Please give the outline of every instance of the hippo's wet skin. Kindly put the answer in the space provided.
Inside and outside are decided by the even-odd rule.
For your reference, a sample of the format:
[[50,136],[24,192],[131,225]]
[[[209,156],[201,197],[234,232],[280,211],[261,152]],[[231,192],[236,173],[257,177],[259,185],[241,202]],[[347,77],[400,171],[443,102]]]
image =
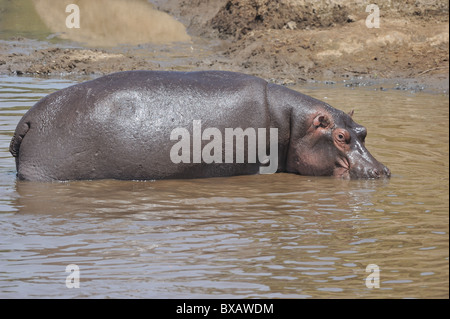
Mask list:
[[[192,133],[194,121],[201,121],[202,128],[214,128],[223,133],[228,128],[278,129],[278,155],[277,172],[289,172],[303,175],[332,176],[343,178],[369,178],[390,177],[390,171],[372,156],[364,146],[367,129],[355,123],[349,115],[315,99],[284,87],[269,83],[259,78],[238,73],[214,71],[194,72],[131,71],[117,73],[72,86],[49,95],[38,102],[24,115],[17,127],[9,149],[16,160],[17,174],[19,179],[40,181],[94,179],[112,179],[133,180],[179,178],[195,178],[255,174],[259,172],[261,162],[230,163],[220,160],[211,163],[197,162],[174,163],[169,154],[176,141],[169,139],[174,128],[185,128]],[[269,154],[269,139],[267,139],[265,152]],[[209,141],[203,137],[202,146]]]

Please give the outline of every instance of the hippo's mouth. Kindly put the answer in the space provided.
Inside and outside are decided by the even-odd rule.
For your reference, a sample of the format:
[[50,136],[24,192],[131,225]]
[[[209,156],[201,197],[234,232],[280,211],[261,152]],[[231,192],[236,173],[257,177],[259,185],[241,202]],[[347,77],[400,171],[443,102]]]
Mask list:
[[349,179],[350,177],[350,165],[348,159],[345,157],[338,157],[335,164],[336,165],[334,170],[333,172],[333,176],[340,178]]

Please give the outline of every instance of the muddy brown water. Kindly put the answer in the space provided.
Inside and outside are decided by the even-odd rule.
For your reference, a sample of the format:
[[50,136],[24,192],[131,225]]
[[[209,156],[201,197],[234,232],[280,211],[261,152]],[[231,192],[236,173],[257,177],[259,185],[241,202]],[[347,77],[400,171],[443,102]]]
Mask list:
[[[33,183],[16,181],[14,162],[8,151],[9,141],[20,118],[37,100],[49,93],[75,83],[68,80],[2,76],[0,83],[0,298],[67,298],[84,297],[107,298],[127,297],[142,298],[448,298],[449,210],[448,179],[449,173],[449,96],[393,90],[382,91],[371,88],[346,88],[339,85],[295,88],[344,110],[355,109],[355,120],[368,127],[367,146],[374,156],[387,165],[394,172],[391,180],[359,180],[353,181],[282,174],[192,180],[146,181],[83,181],[59,183]],[[78,265],[80,272],[80,288],[66,288],[66,267],[70,264]],[[368,264],[376,264],[380,270],[380,287],[371,289],[366,286]]]

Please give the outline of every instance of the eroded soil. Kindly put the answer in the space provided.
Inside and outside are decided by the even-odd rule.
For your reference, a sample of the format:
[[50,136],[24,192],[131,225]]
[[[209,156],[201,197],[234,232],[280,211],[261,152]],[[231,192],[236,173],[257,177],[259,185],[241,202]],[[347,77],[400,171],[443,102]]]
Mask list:
[[[58,75],[78,75],[105,74],[117,71],[138,69],[201,70],[213,69],[238,71],[256,75],[277,82],[286,84],[310,81],[348,81],[352,83],[374,83],[387,80],[405,87],[448,92],[449,50],[448,2],[432,0],[396,2],[387,0],[378,2],[380,10],[380,28],[367,28],[366,23],[366,1],[321,1],[285,0],[279,1],[257,0],[173,0],[161,1],[155,0],[153,6],[175,17],[184,24],[191,39],[175,45],[162,45],[145,43],[141,45],[94,46],[69,41],[54,43],[17,37],[0,42],[0,74]],[[134,32],[131,25],[129,32]]]

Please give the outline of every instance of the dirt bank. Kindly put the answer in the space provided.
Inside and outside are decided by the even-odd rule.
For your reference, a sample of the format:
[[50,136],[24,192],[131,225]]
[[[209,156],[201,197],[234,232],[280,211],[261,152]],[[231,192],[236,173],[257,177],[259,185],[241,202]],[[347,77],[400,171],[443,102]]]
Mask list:
[[375,83],[379,81],[392,81],[406,87],[423,88],[448,92],[449,50],[448,1],[420,0],[396,2],[388,0],[377,1],[380,11],[380,28],[367,28],[366,19],[371,12],[365,12],[368,1],[349,1],[345,0],[327,1],[282,0],[278,1],[258,0],[153,0],[155,7],[172,15],[185,25],[191,37],[190,41],[170,46],[153,45],[149,44],[103,48],[83,48],[72,43],[54,44],[18,38],[0,43],[0,74],[56,75],[103,74],[121,70],[144,69],[170,69],[183,70],[216,69],[238,71],[256,75],[282,83],[298,83],[308,81],[327,81],[331,83],[344,80],[348,83]]
[[410,79],[409,83],[425,83],[443,88],[448,88],[449,43],[448,1],[409,1],[395,2],[388,0],[377,1],[380,11],[380,28],[370,28],[366,27],[366,18],[373,12],[366,12],[367,1],[317,1],[291,0],[280,1],[258,0],[228,0],[205,25],[217,31],[217,36],[231,42],[222,57],[208,64],[213,68],[224,66],[269,78],[275,78],[284,83],[295,83],[312,79],[324,81],[355,78],[367,80],[394,79]]
[[[2,43],[3,53],[0,53],[0,74],[31,75],[36,75],[40,76],[45,75],[57,76],[78,75],[106,74],[118,71],[145,69],[157,69],[158,65],[144,58],[120,53],[107,52],[106,50],[92,49],[68,48],[61,48],[55,45],[20,38],[12,42],[10,41]],[[33,49],[44,45],[48,47],[42,49]]]

